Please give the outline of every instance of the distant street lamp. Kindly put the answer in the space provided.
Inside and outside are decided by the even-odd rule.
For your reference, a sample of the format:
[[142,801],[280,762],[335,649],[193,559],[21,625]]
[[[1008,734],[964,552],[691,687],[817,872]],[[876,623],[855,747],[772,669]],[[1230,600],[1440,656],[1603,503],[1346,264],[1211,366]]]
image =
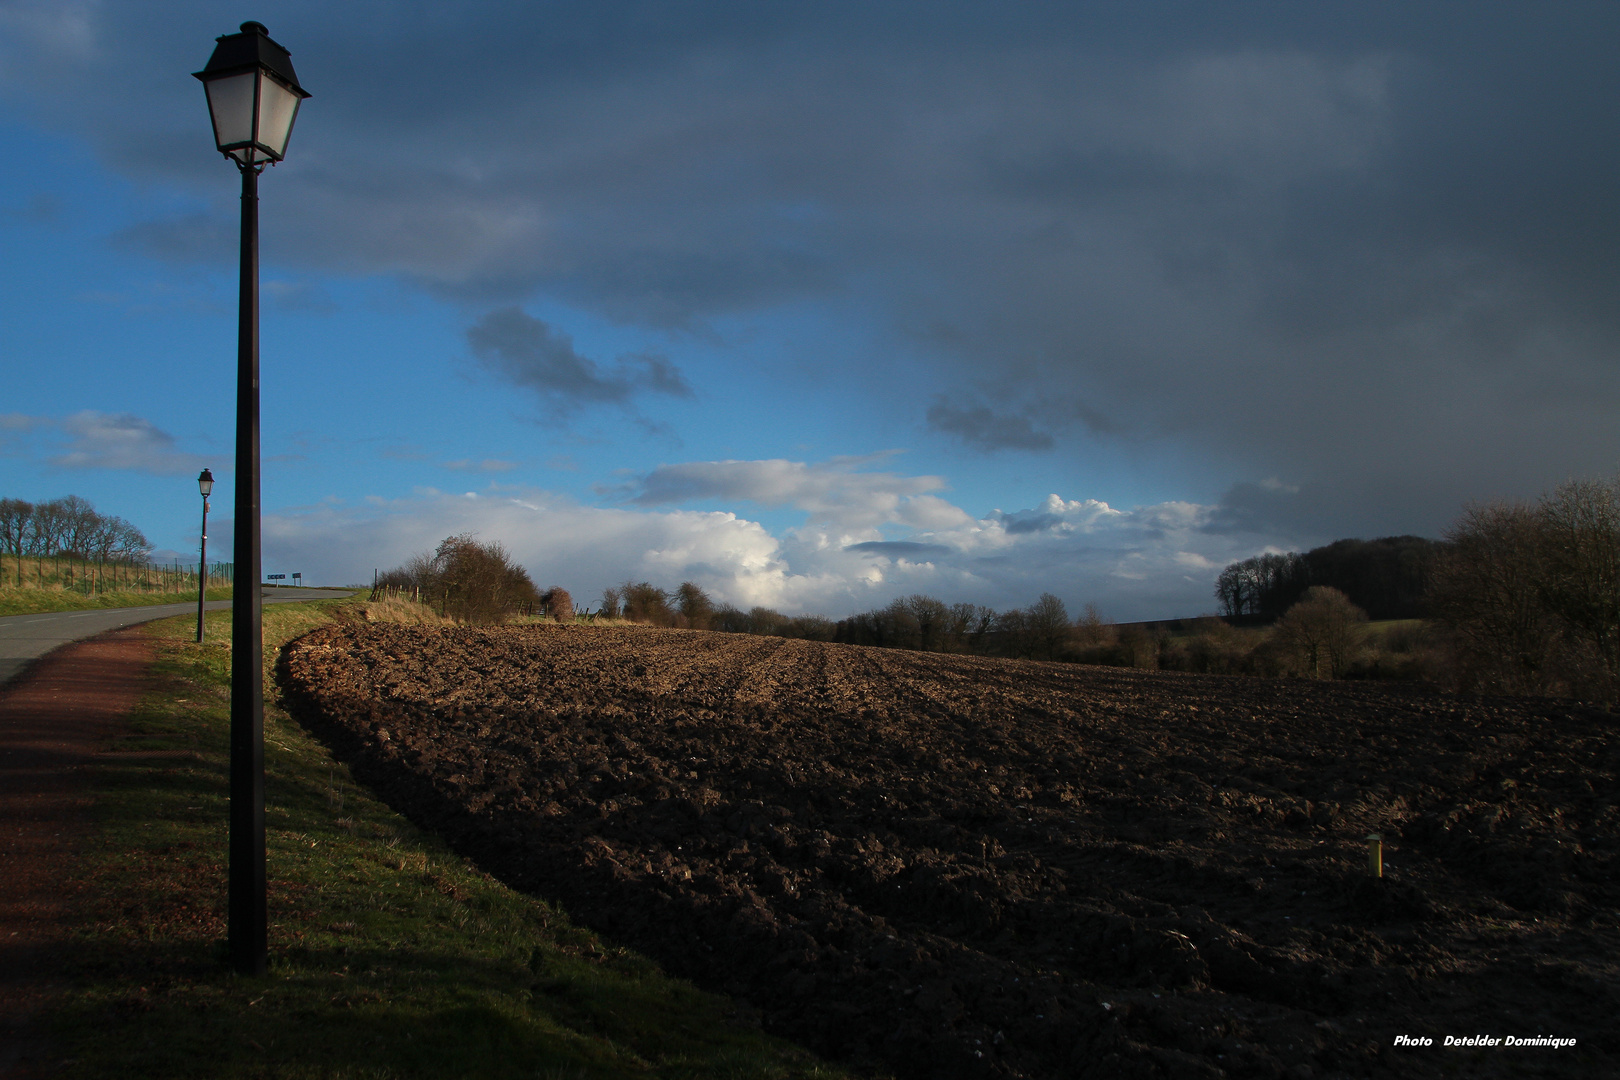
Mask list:
[[235,462],[234,581],[237,587],[232,606],[232,656],[228,939],[232,965],[241,974],[262,975],[267,969],[267,920],[264,816],[260,515],[257,179],[264,166],[282,160],[301,101],[310,95],[300,87],[286,50],[268,37],[267,28],[256,22],[244,22],[239,33],[221,36],[204,70],[193,74],[204,83],[218,150],[236,162],[242,177],[236,455]]
[[212,490],[214,481],[210,470],[205,468],[198,477],[198,485],[203,500],[199,573],[199,591],[196,640],[200,644],[204,639],[204,610],[207,574],[206,546],[207,542],[207,518],[209,507],[208,499]]

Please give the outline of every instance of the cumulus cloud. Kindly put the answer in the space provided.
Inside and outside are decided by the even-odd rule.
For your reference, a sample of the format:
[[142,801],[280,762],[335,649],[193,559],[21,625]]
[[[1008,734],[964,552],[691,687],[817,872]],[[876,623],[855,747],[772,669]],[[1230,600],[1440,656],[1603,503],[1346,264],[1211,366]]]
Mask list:
[[514,306],[492,311],[467,330],[467,339],[472,352],[487,369],[514,384],[532,390],[549,403],[625,403],[636,394],[645,392],[682,397],[691,396],[691,389],[675,366],[658,354],[645,353],[622,356],[607,370],[575,351],[571,337]]
[[1208,529],[1218,507],[1170,502],[1126,510],[1095,500],[1050,496],[1037,506],[975,517],[960,509],[935,516],[941,527],[918,530],[905,524],[902,504],[849,521],[809,511],[803,524],[776,532],[734,513],[645,506],[594,508],[542,489],[496,486],[459,495],[428,490],[406,499],[370,501],[361,506],[324,505],[265,517],[266,560],[301,569],[312,580],[365,581],[371,570],[399,564],[450,535],[467,531],[502,542],[541,584],[561,584],[582,599],[631,577],[669,588],[691,579],[723,602],[840,617],[916,592],[1003,609],[1030,603],[1042,592],[1053,591],[1077,608],[1090,601],[1118,620],[1185,616],[1213,609],[1212,585],[1221,566],[1267,548],[1266,538]]
[[369,501],[361,506],[321,506],[295,513],[268,514],[264,519],[266,562],[305,567],[310,580],[347,581],[370,580],[370,570],[398,565],[414,554],[431,550],[446,537],[466,531],[504,544],[540,585],[561,584],[583,600],[603,588],[632,576],[672,587],[683,580],[696,580],[725,598],[741,601],[780,595],[776,584],[787,572],[778,559],[776,542],[760,525],[723,513],[676,510],[656,512],[582,506],[563,496],[535,489],[494,488],[481,492],[458,494],[428,491],[406,499]]

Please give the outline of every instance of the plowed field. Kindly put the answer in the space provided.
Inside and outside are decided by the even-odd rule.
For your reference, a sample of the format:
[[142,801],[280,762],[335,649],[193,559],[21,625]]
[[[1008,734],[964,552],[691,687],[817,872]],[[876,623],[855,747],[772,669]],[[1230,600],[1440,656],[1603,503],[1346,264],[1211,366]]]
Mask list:
[[[561,900],[579,919],[659,957],[671,970],[754,1003],[766,1027],[837,1057],[911,1077],[1620,1075],[1616,718],[1566,703],[1463,699],[1422,688],[1190,676],[927,654],[700,632],[542,627],[486,629],[338,626],[290,645],[280,672],[294,710],[393,803],[517,886]],[[1578,1038],[1574,1047],[1444,1049],[1445,1036]],[[1365,835],[1385,835],[1386,877],[1368,876]],[[1432,1048],[1395,1047],[1397,1035],[1433,1038]]]

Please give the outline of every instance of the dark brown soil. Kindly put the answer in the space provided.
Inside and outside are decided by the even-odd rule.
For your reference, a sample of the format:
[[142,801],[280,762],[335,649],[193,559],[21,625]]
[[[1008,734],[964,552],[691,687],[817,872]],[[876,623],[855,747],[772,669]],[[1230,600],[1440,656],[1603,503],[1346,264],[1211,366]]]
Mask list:
[[[536,627],[481,630],[377,626],[327,627],[288,647],[280,671],[294,710],[394,803],[517,885],[563,901],[579,919],[649,952],[677,972],[755,1003],[767,1027],[842,1059],[914,1077],[1620,1075],[1616,718],[1569,703],[1458,698],[1420,687],[1189,676],[913,653],[702,632]],[[1575,1038],[1572,1047],[1444,1048],[1445,1036]],[[1386,837],[1384,878],[1368,876],[1366,835]],[[1395,1046],[1400,1035],[1434,1039],[1433,1047]]]

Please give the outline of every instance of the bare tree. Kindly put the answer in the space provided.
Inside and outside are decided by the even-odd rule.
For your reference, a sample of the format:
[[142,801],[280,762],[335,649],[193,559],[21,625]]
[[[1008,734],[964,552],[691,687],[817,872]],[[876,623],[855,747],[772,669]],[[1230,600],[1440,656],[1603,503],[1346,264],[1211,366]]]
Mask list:
[[1089,648],[1109,644],[1114,636],[1112,624],[1105,620],[1094,603],[1088,602],[1081,616],[1076,620],[1075,631],[1075,640],[1080,646]]
[[25,542],[29,553],[38,556],[52,555],[59,551],[62,534],[65,524],[65,499],[56,499],[34,505],[28,524],[28,535]]
[[1250,613],[1257,609],[1258,596],[1253,587],[1253,581],[1244,563],[1236,562],[1227,566],[1218,577],[1214,592],[1221,605],[1223,613],[1232,618]]
[[1046,659],[1058,659],[1062,654],[1069,640],[1070,622],[1066,607],[1060,598],[1048,592],[1042,594],[1027,612],[1027,631],[1034,654]]
[[677,590],[676,595],[678,610],[690,628],[704,630],[710,629],[715,617],[715,609],[714,604],[702,588],[693,582],[688,581],[682,583]]
[[670,606],[668,593],[664,589],[656,587],[648,582],[633,582],[627,581],[619,589],[623,605],[623,617],[630,621],[664,627],[674,626],[677,614]]
[[94,557],[94,548],[97,540],[105,533],[110,522],[122,519],[109,519],[98,513],[88,501],[76,495],[70,495],[55,501],[59,518],[57,549],[62,554],[71,554],[81,557]]
[[619,590],[612,587],[603,588],[601,599],[601,608],[599,613],[605,618],[616,619],[620,616],[620,603],[621,599]]
[[996,651],[1002,655],[1018,658],[1029,658],[1033,652],[1033,646],[1029,629],[1029,615],[1024,609],[1014,608],[998,613],[996,620]]
[[514,564],[503,545],[496,542],[480,543],[468,533],[446,538],[434,553],[434,561],[442,612],[460,621],[478,623],[502,622],[518,607],[538,601],[538,594],[526,571]]
[[1325,665],[1327,677],[1337,678],[1346,670],[1361,640],[1360,625],[1367,620],[1366,613],[1356,606],[1339,590],[1325,586],[1313,586],[1307,590],[1304,597],[1280,617],[1275,628],[1276,637],[1314,678],[1323,678]]
[[470,534],[461,534],[444,539],[432,555],[414,555],[405,565],[379,575],[378,586],[419,589],[422,600],[439,608],[440,612],[462,623],[502,623],[514,612],[539,602],[539,595],[526,570],[514,563],[503,545],[497,542],[480,543]]
[[17,561],[18,584],[21,585],[21,560],[25,549],[33,507],[31,503],[20,499],[6,498],[0,500],[0,549],[9,552]]
[[985,652],[989,635],[995,627],[996,612],[987,606],[968,603],[958,603],[951,606],[950,612],[951,626],[955,644],[959,650],[974,653]]
[[144,559],[151,552],[151,543],[141,531],[131,523],[120,517],[105,519],[104,529],[111,531],[111,544],[100,557],[134,561]]
[[897,602],[905,614],[915,624],[916,648],[923,651],[938,652],[945,651],[950,632],[950,609],[941,601],[928,595],[914,594]]
[[1552,686],[1560,627],[1545,602],[1543,523],[1535,511],[1521,504],[1499,503],[1466,508],[1459,522],[1446,533],[1448,546],[1436,565],[1430,593],[1430,609],[1450,633],[1459,664],[1461,684],[1491,691],[1525,694],[1544,693]]
[[[1568,669],[1591,667],[1605,697],[1613,697],[1620,684],[1620,481],[1568,481],[1542,500],[1536,514],[1542,529],[1541,597],[1554,617],[1558,619],[1570,653],[1564,666]],[[1580,677],[1575,669],[1566,674]]]

